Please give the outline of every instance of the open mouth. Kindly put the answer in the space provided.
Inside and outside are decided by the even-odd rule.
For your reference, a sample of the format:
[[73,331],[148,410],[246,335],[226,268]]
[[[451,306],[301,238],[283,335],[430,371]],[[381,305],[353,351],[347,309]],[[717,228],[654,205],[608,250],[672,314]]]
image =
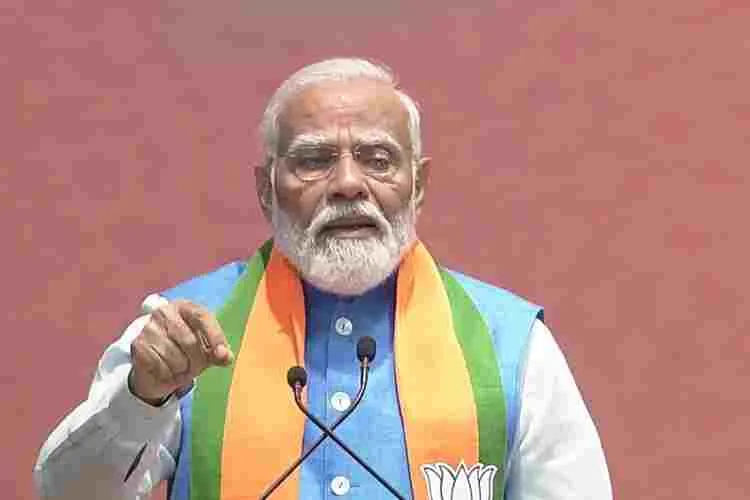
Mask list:
[[379,231],[378,225],[372,217],[362,216],[353,216],[351,217],[342,217],[334,220],[324,225],[320,232],[321,236],[350,237],[364,237],[373,235]]

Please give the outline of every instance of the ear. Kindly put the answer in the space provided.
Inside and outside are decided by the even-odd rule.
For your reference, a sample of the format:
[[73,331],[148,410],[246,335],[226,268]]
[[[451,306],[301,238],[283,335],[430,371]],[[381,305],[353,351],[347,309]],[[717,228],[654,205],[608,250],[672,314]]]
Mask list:
[[271,218],[272,200],[272,184],[270,176],[271,174],[271,165],[272,159],[269,158],[265,164],[254,167],[256,190],[260,206],[266,219],[270,222]]
[[417,216],[421,210],[422,204],[423,206],[425,192],[428,181],[431,162],[431,157],[422,157],[418,162],[416,170],[415,185],[415,200]]

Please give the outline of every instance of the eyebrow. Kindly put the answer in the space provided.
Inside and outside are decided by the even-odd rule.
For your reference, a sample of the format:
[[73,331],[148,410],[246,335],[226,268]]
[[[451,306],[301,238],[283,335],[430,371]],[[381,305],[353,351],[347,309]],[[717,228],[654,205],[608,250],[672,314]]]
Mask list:
[[404,154],[403,148],[397,140],[389,133],[380,131],[370,131],[357,135],[354,142],[359,146],[374,146],[385,145],[400,155]]
[[[405,154],[403,148],[395,138],[387,132],[370,130],[366,132],[354,134],[354,141],[356,146],[372,146],[385,145],[401,155]],[[294,137],[286,149],[287,155],[301,149],[312,148],[317,148],[329,146],[336,147],[336,139],[329,135],[317,133],[303,133]]]
[[330,137],[322,134],[303,133],[294,137],[286,149],[286,154],[287,154],[298,149],[312,148],[330,145],[331,143]]

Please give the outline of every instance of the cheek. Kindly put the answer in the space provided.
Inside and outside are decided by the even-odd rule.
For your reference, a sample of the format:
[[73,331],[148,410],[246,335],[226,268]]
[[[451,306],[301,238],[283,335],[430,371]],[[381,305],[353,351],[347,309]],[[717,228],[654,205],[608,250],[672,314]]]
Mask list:
[[306,227],[314,215],[315,211],[319,204],[324,191],[314,184],[305,185],[292,176],[291,180],[288,176],[278,175],[276,187],[276,192],[279,208]]
[[371,186],[371,190],[376,202],[387,217],[395,215],[401,212],[409,206],[411,195],[411,191],[410,176],[404,176],[404,179],[397,178],[388,183],[374,182]]

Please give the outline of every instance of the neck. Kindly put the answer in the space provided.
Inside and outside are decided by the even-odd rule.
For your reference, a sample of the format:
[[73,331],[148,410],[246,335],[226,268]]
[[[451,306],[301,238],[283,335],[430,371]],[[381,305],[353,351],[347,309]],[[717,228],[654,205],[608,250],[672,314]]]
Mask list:
[[367,290],[357,294],[344,294],[322,288],[302,278],[301,279],[305,296],[311,298],[319,298],[347,302],[354,302],[368,298],[372,296],[395,291],[398,272],[398,267],[381,282],[375,285]]

